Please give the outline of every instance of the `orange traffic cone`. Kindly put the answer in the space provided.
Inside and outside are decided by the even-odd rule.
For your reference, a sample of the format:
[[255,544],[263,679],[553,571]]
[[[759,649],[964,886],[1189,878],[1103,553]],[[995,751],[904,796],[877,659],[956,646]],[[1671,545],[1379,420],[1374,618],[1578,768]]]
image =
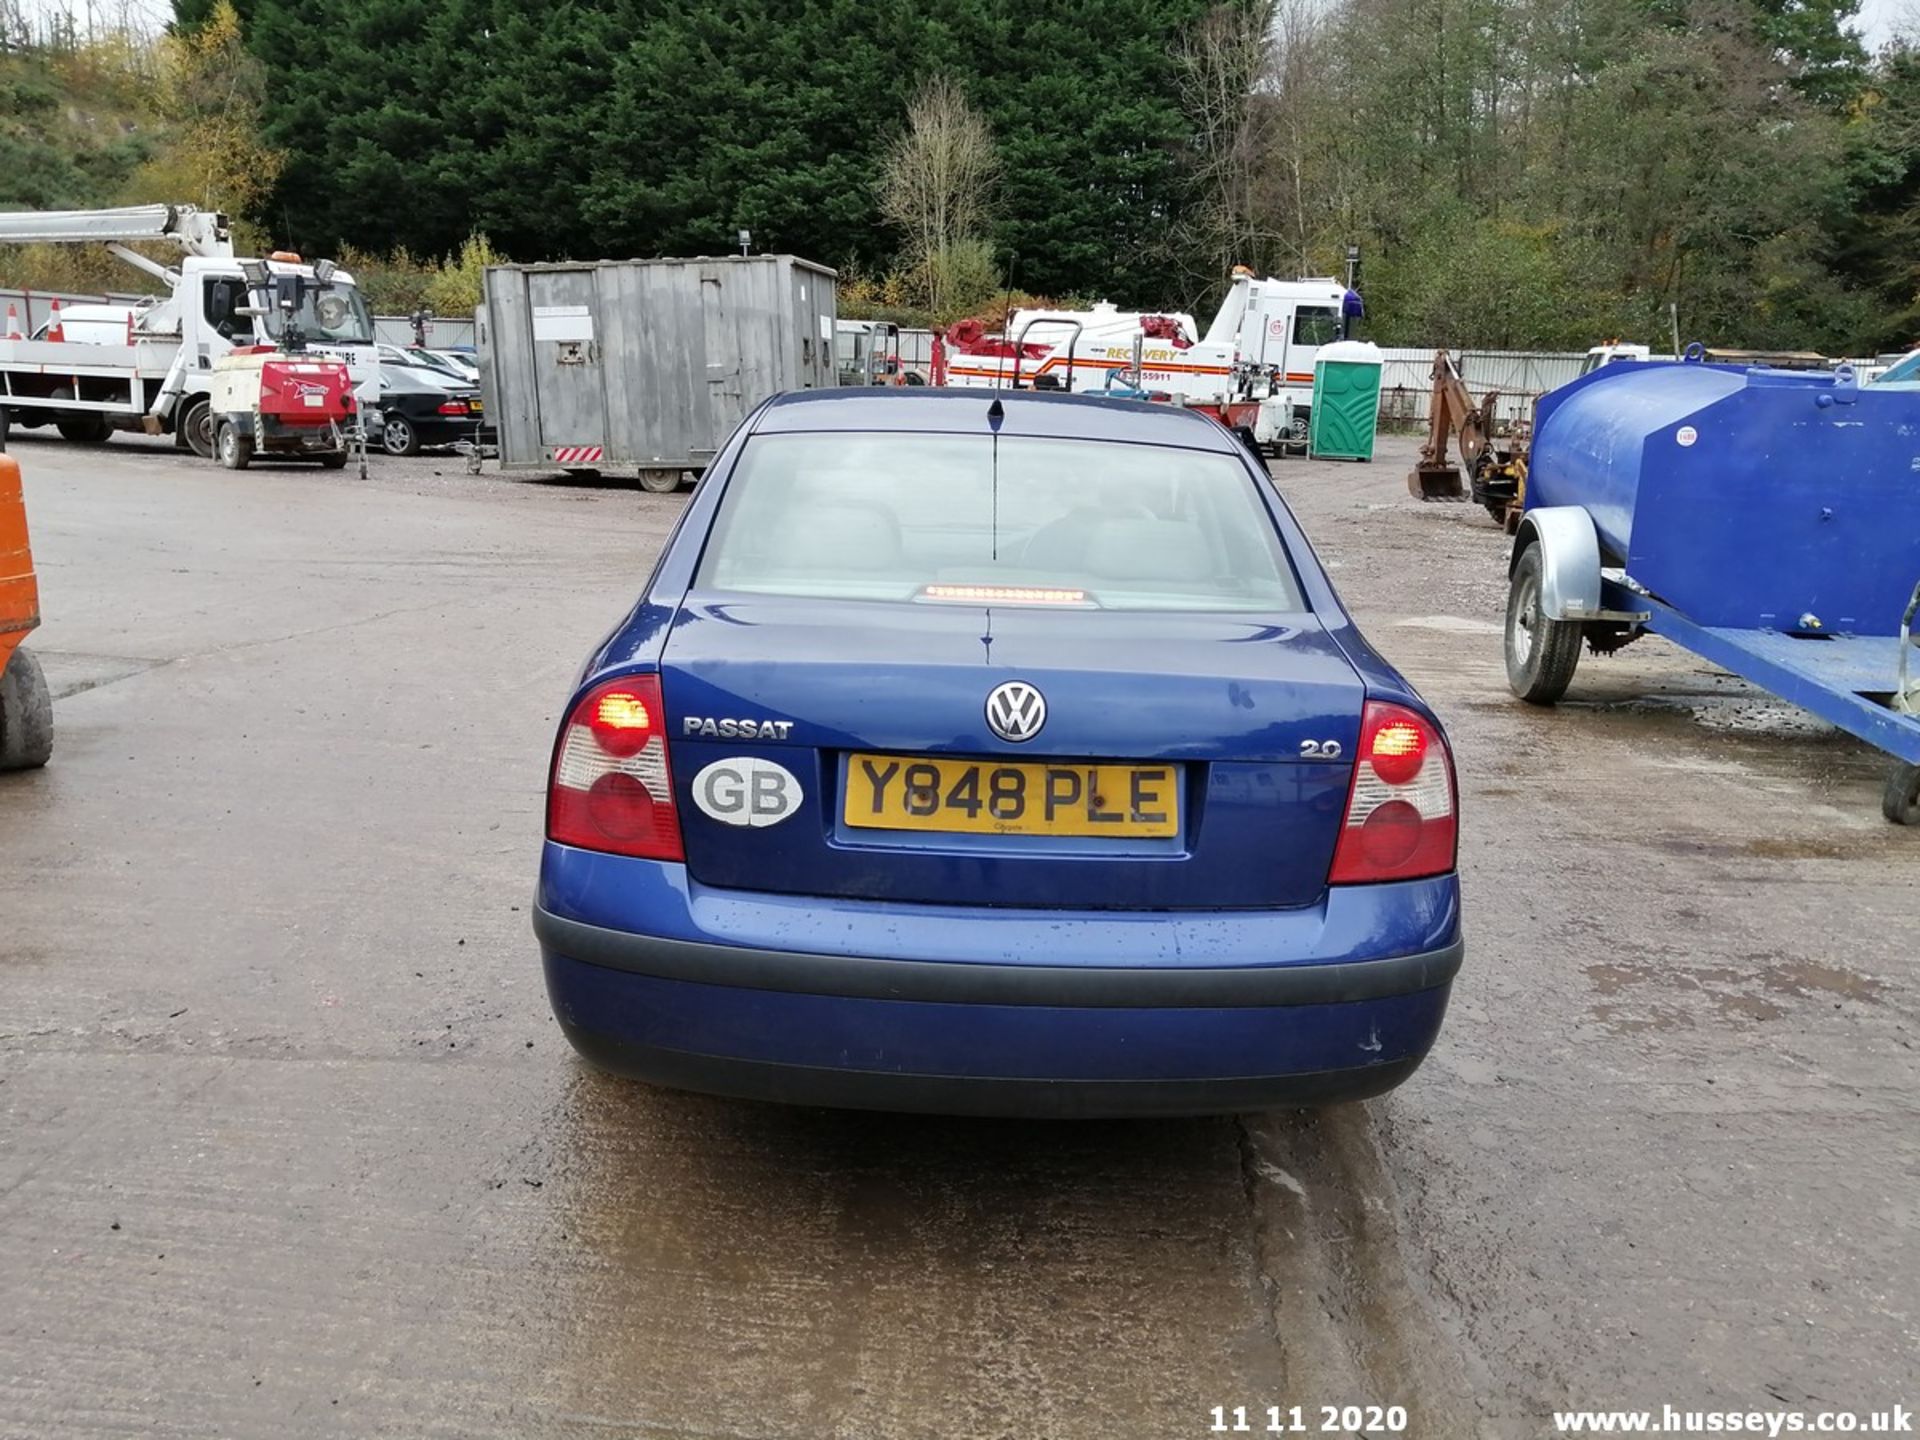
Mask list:
[[10,302],[7,308],[7,321],[5,338],[9,340],[19,340],[24,338],[20,325],[17,307]]
[[44,338],[47,342],[63,342],[65,337],[60,316],[60,302],[56,296],[51,302],[51,309],[49,323]]

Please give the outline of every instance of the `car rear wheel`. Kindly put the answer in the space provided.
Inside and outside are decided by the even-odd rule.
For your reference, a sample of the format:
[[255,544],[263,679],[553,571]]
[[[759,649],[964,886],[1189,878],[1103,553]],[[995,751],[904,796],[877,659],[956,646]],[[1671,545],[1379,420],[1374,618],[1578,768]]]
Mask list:
[[181,415],[177,425],[177,436],[188,450],[204,459],[215,459],[213,418],[209,401],[203,397],[189,402]]
[[254,447],[252,439],[241,434],[237,427],[224,421],[218,429],[217,447],[219,462],[227,469],[237,471],[246,469],[251,461]]
[[421,443],[418,433],[408,420],[398,415],[390,414],[386,417],[382,437],[382,447],[388,454],[400,457],[409,457],[419,454]]
[[1893,823],[1920,827],[1920,765],[1896,763],[1888,774],[1883,794],[1883,814]]
[[1576,671],[1582,637],[1580,624],[1548,618],[1542,608],[1543,560],[1536,544],[1522,554],[1511,583],[1505,626],[1505,658],[1510,687],[1518,697],[1532,704],[1551,705],[1564,696]]
[[25,646],[16,648],[0,676],[0,771],[40,767],[47,763],[52,749],[52,707],[50,694],[39,662]]

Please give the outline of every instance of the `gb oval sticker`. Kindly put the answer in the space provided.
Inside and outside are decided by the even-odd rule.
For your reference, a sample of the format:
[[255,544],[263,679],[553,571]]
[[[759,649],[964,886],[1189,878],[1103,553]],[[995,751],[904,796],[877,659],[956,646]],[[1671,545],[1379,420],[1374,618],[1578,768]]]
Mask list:
[[692,785],[693,797],[698,808],[709,817],[725,825],[758,828],[775,825],[798,810],[805,796],[798,777],[774,761],[751,757],[736,757],[712,762],[696,774]]
[[1676,432],[1675,438],[1678,445],[1682,447],[1691,447],[1697,442],[1698,434],[1696,428],[1690,425],[1680,427]]

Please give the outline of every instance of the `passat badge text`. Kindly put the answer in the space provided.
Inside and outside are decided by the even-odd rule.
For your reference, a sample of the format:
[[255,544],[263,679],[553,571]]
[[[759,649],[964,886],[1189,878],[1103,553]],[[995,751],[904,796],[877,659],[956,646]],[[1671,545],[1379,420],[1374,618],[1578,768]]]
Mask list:
[[794,723],[788,720],[722,719],[688,716],[682,720],[682,735],[718,738],[784,740],[788,738]]

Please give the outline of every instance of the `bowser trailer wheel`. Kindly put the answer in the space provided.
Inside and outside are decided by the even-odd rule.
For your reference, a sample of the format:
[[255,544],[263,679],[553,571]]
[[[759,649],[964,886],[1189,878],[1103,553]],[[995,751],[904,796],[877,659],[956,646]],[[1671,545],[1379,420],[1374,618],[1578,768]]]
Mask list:
[[237,427],[229,422],[221,422],[218,428],[216,444],[219,461],[226,469],[237,471],[245,470],[251,462],[254,447],[252,439],[241,434]]
[[177,423],[177,438],[193,453],[203,459],[215,459],[214,426],[210,403],[204,396],[188,402]]
[[52,752],[52,707],[50,694],[39,662],[25,646],[16,648],[0,676],[0,771],[41,767],[46,764]]
[[1888,774],[1883,794],[1883,812],[1889,821],[1900,825],[1920,826],[1920,766],[1897,761]]
[[318,457],[321,468],[328,470],[339,470],[345,467],[349,458],[348,451],[324,453]]
[[1510,687],[1518,697],[1532,704],[1551,705],[1563,697],[1575,673],[1580,653],[1582,629],[1578,623],[1551,619],[1544,614],[1541,601],[1544,564],[1537,544],[1525,550],[1513,574],[1505,622],[1505,660]]

